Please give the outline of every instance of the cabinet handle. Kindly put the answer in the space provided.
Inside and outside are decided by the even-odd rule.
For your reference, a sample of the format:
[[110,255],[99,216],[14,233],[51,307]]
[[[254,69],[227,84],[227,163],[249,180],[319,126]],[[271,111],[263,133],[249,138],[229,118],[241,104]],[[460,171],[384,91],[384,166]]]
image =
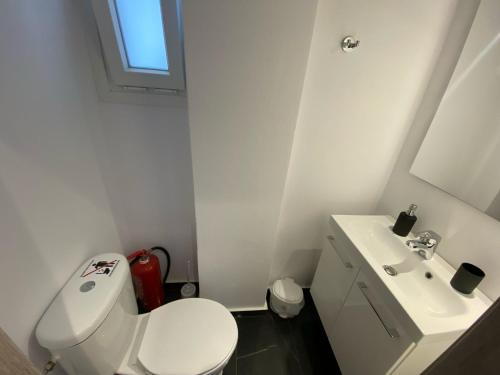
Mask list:
[[398,332],[395,328],[392,328],[384,321],[372,302],[370,297],[370,293],[367,285],[363,282],[357,282],[357,284],[359,288],[363,294],[371,308],[374,312],[378,318],[384,328],[390,337],[396,339],[394,338],[399,338],[400,336]]
[[339,257],[345,268],[352,269],[353,267],[352,263],[343,259],[343,257],[334,245],[334,236],[330,235],[328,235],[327,238],[335,251]]

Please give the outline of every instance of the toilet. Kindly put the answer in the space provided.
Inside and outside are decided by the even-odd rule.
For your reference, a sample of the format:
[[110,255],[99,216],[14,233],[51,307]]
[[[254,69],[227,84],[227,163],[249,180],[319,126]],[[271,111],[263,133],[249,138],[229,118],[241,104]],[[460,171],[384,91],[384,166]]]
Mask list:
[[[122,254],[107,253],[93,257],[83,264],[68,281],[50,305],[37,325],[36,336],[39,343],[50,351],[53,357],[69,375],[144,375],[148,374],[163,375],[220,375],[235,349],[238,337],[237,325],[234,318],[224,306],[214,301],[201,298],[188,298],[168,303],[147,314],[138,314],[137,306],[128,262]],[[95,267],[100,262],[106,267]]]

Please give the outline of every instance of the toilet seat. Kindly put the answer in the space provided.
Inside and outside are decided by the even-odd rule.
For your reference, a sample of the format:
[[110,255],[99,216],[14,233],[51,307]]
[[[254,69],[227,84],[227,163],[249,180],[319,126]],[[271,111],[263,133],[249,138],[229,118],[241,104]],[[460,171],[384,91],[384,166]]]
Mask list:
[[188,298],[169,303],[151,312],[148,321],[137,357],[143,367],[153,374],[170,375],[200,375],[209,373],[225,364],[234,350],[237,342],[238,332],[235,320],[226,308],[217,302],[200,298]]

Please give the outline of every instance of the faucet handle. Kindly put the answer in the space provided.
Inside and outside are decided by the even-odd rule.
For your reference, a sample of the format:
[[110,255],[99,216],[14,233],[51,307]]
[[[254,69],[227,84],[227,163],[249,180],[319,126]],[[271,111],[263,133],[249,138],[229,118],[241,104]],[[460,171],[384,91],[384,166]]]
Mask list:
[[440,235],[435,232],[431,230],[426,230],[421,232],[417,233],[417,238],[429,247],[433,247],[436,248],[440,242],[442,238]]

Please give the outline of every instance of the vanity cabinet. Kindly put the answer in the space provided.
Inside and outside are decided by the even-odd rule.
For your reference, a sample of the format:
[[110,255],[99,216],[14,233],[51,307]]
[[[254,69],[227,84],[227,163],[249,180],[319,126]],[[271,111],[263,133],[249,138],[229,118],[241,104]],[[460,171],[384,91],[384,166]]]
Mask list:
[[343,244],[344,240],[341,233],[337,230],[331,229],[325,237],[323,244],[322,252],[310,291],[323,325],[331,344],[335,329],[334,323],[341,309],[355,279],[359,270],[359,266],[356,260],[349,255],[348,250]]
[[391,373],[392,371],[415,345],[412,340],[398,322],[396,318],[383,303],[383,298],[367,277],[360,271],[340,311],[335,323],[334,335],[332,339],[332,347],[340,367],[344,374],[382,374]]
[[430,260],[413,263],[413,268],[400,269],[400,274],[394,277],[384,271],[384,264],[403,264],[407,258],[415,256],[406,246],[404,239],[394,235],[390,229],[394,222],[394,218],[383,216],[333,215],[330,220],[320,259],[311,288],[311,293],[322,323],[343,374],[348,375],[419,375],[464,332],[491,303],[479,290],[473,297],[465,297],[456,293],[448,283],[455,271],[437,255]]

